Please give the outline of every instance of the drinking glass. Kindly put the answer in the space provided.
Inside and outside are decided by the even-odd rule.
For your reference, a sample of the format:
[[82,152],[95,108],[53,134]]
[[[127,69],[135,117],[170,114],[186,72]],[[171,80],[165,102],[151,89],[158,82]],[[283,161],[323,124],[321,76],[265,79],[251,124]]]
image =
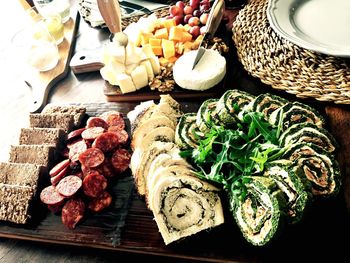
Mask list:
[[70,16],[70,4],[69,0],[33,0],[34,4],[37,8],[41,15],[45,17],[49,16],[51,14],[58,14],[61,16],[62,22],[63,23],[67,22],[69,20]]

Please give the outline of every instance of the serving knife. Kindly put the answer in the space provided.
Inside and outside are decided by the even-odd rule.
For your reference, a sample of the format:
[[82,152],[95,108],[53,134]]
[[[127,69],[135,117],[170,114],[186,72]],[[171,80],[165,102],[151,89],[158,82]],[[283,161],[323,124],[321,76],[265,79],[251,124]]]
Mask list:
[[221,22],[224,12],[225,8],[225,4],[224,0],[215,0],[210,12],[208,18],[206,25],[206,30],[203,37],[202,41],[201,41],[194,60],[193,62],[192,69],[193,70],[200,60],[205,52],[205,48],[203,46],[204,42],[212,38],[217,30]]
[[121,12],[118,0],[97,0],[97,4],[100,12],[111,34],[114,34],[122,31],[121,20]]

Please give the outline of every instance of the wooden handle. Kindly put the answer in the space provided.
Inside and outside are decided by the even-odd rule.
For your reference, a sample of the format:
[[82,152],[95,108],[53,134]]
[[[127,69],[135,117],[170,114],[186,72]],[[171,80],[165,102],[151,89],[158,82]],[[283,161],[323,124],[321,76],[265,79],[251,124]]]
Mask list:
[[70,67],[75,74],[85,73],[90,72],[99,71],[104,65],[102,62],[102,58],[101,49],[98,49],[94,50],[89,50],[77,52],[72,58],[70,62]]
[[119,32],[121,32],[122,27],[121,26],[121,13],[119,4],[118,0],[97,0],[98,7],[101,14],[108,28],[112,34]]

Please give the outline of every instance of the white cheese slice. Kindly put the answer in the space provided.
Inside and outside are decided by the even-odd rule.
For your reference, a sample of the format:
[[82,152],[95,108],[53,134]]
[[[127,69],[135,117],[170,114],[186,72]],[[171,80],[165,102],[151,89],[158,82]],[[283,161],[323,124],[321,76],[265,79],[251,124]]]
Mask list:
[[173,69],[173,76],[176,83],[181,87],[185,89],[196,90],[206,90],[218,84],[224,77],[226,73],[226,61],[224,57],[220,55],[216,50],[206,49],[202,57],[194,69],[192,71],[192,65],[196,55],[197,50],[190,51],[181,56],[175,63]]
[[127,65],[134,64],[138,64],[141,62],[143,53],[141,48],[136,47],[132,42],[129,42],[126,48],[126,57],[125,64]]
[[121,74],[116,75],[116,78],[120,88],[122,92],[123,93],[127,93],[136,91],[136,89],[131,77],[127,74],[123,73],[119,73]]
[[146,61],[141,62],[141,66],[142,64],[146,69],[147,74],[148,78],[148,82],[152,81],[154,77],[154,75],[151,63],[149,60],[144,60]]
[[149,60],[151,63],[154,74],[156,75],[160,74],[160,65],[158,57],[154,55],[155,56],[151,56],[149,59]]
[[139,65],[132,71],[131,76],[131,77],[136,89],[138,90],[148,85],[148,77],[147,72],[145,66],[141,65]]
[[126,65],[125,69],[126,67],[125,72],[130,75],[131,75],[132,71],[139,65],[137,64],[128,64],[130,65]]
[[142,50],[147,58],[151,58],[151,57],[155,56],[155,55],[150,44],[146,44],[142,46]]
[[119,44],[113,42],[109,42],[104,49],[103,56],[103,61],[102,61],[105,65],[111,62],[114,62],[125,63],[126,55],[125,51],[125,47],[119,45]]
[[103,79],[107,81],[112,85],[118,85],[118,82],[116,77],[116,73],[115,73],[110,65],[110,64],[105,66],[100,69],[100,73]]

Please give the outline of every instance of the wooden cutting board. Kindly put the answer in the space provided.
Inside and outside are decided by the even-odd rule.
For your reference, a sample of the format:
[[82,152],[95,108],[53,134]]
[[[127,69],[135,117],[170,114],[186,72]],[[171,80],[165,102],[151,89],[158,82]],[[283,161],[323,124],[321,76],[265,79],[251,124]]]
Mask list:
[[38,112],[44,107],[47,102],[48,95],[50,90],[55,84],[61,80],[68,74],[69,70],[69,61],[71,57],[72,53],[74,49],[76,32],[79,24],[80,17],[78,11],[75,11],[71,17],[64,25],[64,32],[65,38],[62,43],[58,46],[60,59],[57,65],[54,69],[44,72],[39,72],[33,69],[27,69],[25,73],[25,82],[32,90],[32,99],[30,107],[30,112]]

